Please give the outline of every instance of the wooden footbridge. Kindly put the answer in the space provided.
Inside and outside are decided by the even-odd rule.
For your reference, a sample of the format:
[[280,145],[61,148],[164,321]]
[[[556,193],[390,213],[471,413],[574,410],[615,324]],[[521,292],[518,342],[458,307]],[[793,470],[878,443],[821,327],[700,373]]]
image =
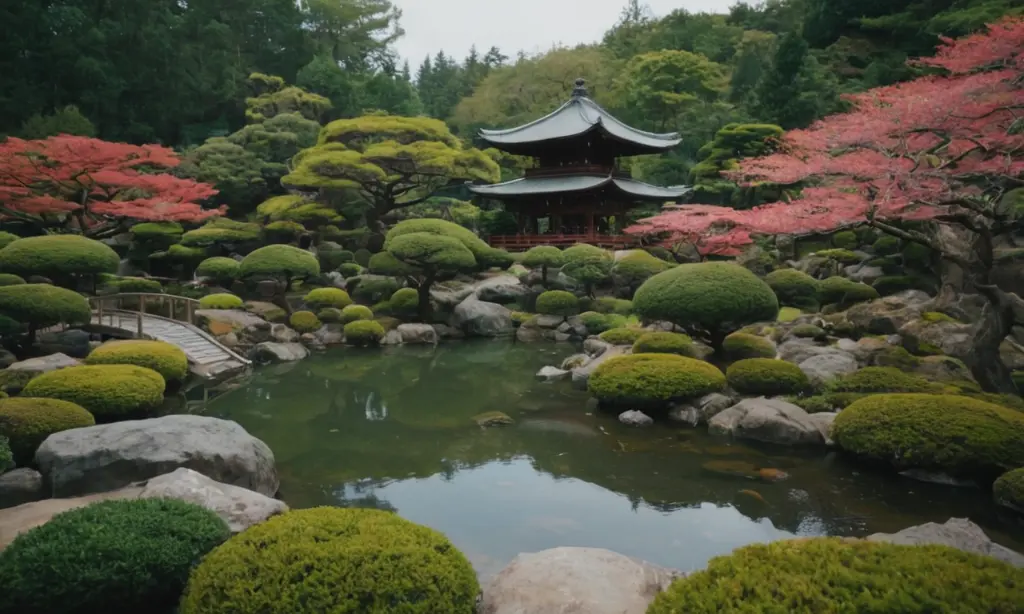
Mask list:
[[196,325],[195,313],[199,308],[199,301],[185,297],[163,294],[125,293],[88,298],[93,311],[89,330],[115,337],[158,340],[173,344],[181,348],[188,357],[191,372],[209,378],[243,370],[251,364],[249,360],[235,352]]

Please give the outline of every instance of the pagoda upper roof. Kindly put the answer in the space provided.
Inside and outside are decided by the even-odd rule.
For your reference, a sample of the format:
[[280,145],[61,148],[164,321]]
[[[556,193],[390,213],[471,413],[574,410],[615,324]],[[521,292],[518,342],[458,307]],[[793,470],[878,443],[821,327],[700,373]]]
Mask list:
[[692,190],[687,186],[659,187],[631,179],[613,175],[587,174],[575,175],[528,177],[491,185],[470,186],[471,191],[482,196],[499,199],[591,191],[610,189],[624,196],[635,200],[662,201],[677,199]]
[[596,131],[606,137],[623,144],[623,155],[637,155],[663,152],[678,145],[682,140],[678,133],[656,133],[643,131],[629,126],[616,118],[587,96],[584,79],[578,79],[571,99],[549,115],[519,127],[500,130],[480,130],[480,137],[497,148],[517,153],[530,149],[547,142],[577,138]]

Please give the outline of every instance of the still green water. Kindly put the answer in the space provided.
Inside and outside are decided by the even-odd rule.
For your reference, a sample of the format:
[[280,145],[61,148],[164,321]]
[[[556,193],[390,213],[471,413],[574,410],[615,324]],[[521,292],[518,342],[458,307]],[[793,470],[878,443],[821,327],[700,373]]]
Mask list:
[[[982,493],[869,472],[852,465],[833,451],[752,446],[709,436],[704,428],[690,429],[661,424],[645,429],[626,428],[610,415],[588,413],[586,393],[573,390],[568,382],[538,383],[533,375],[544,365],[556,364],[575,351],[568,345],[519,345],[504,341],[473,341],[428,347],[400,347],[377,350],[337,350],[302,361],[258,370],[244,386],[213,398],[207,413],[236,421],[273,448],[281,478],[280,497],[294,508],[328,505],[371,506],[396,510],[404,517],[445,532],[485,577],[499,571],[515,554],[560,546],[602,547],[682,570],[700,569],[711,558],[748,543],[814,535],[862,536],[955,517],[970,517],[999,542],[1024,551],[1024,528],[1009,524]],[[472,418],[491,411],[505,412],[516,421],[514,425],[483,429]],[[789,478],[769,483],[755,476],[761,468],[782,470]]]

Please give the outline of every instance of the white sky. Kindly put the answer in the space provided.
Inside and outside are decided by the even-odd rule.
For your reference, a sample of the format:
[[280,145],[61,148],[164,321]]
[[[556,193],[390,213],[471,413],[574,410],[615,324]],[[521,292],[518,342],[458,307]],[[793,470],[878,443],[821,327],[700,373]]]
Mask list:
[[[504,54],[513,58],[520,49],[531,53],[545,51],[558,44],[570,46],[581,43],[598,41],[618,19],[626,0],[392,0],[403,12],[402,25],[407,33],[397,44],[399,53],[410,62],[413,73],[427,54],[433,55],[442,49],[459,60],[463,59],[473,44],[482,55],[493,45],[499,47]],[[655,15],[661,16],[682,7],[691,12],[712,12],[725,13],[736,0],[645,0]]]

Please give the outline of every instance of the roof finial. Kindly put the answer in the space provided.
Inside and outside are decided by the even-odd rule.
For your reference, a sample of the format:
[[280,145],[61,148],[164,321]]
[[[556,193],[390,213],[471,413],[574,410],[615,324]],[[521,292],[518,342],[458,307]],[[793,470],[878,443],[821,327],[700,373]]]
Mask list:
[[578,78],[575,82],[575,86],[573,90],[572,94],[574,98],[579,97],[587,97],[588,93],[585,86],[586,82],[584,78]]

